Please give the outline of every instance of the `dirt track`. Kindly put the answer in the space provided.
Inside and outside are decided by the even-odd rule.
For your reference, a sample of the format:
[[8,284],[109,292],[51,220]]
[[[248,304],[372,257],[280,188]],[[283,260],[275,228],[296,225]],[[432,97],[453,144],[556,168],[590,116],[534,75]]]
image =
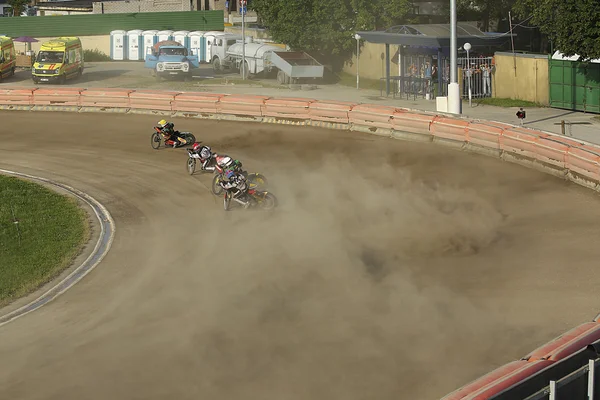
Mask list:
[[366,135],[304,128],[182,120],[174,120],[181,130],[190,130],[216,150],[240,158],[250,170],[266,173],[282,205],[274,215],[245,211],[223,212],[221,201],[209,194],[210,175],[186,175],[184,150],[151,150],[148,136],[156,116],[2,112],[3,126],[19,128],[0,132],[0,167],[57,179],[89,193],[107,206],[115,219],[117,232],[111,252],[89,276],[53,303],[0,329],[0,399],[290,399],[435,399],[495,367],[519,357],[572,326],[587,321],[597,313],[597,265],[600,209],[597,196],[572,184],[517,166],[432,145],[408,143]]

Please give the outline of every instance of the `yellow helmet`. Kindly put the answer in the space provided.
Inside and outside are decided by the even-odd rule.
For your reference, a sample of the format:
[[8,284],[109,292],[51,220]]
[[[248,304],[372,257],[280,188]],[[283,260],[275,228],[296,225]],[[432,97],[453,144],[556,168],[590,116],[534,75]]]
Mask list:
[[163,119],[158,122],[158,126],[161,126],[159,127],[164,128],[167,123],[167,121]]

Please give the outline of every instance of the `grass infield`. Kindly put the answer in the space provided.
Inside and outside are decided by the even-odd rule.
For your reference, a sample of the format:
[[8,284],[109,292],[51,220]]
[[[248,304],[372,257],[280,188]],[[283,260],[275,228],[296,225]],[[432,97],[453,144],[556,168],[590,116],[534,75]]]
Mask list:
[[75,199],[55,192],[41,185],[17,178],[0,175],[0,306],[5,305],[35,290],[55,277],[73,261],[89,238],[90,230],[87,213],[79,207]]

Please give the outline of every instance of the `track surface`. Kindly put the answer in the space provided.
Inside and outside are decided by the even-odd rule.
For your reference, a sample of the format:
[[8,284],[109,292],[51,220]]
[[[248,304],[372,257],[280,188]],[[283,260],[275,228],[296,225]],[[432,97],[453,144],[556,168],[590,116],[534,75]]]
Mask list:
[[151,150],[149,138],[156,116],[0,112],[4,128],[0,134],[0,167],[59,180],[89,193],[103,203],[114,217],[117,229],[114,244],[102,264],[71,290],[47,306],[0,329],[0,399],[341,399],[434,399],[501,364],[517,358],[574,325],[589,320],[597,313],[597,264],[600,208],[596,194],[538,172],[489,158],[462,153],[434,145],[409,143],[362,134],[302,128],[175,119],[177,128],[191,131],[216,150],[240,158],[249,170],[265,173],[282,205],[274,214],[237,210],[225,214],[220,200],[209,194],[210,176],[185,173],[185,150]]

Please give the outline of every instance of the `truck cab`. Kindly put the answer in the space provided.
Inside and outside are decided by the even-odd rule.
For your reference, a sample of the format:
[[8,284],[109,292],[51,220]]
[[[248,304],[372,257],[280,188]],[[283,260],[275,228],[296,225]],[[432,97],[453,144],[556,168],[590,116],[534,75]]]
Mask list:
[[149,48],[145,58],[145,67],[151,70],[152,75],[159,79],[165,77],[176,77],[191,78],[193,69],[199,67],[199,57],[190,53],[188,49],[179,43],[174,41],[162,41]]
[[218,33],[209,33],[205,34],[207,42],[207,59],[212,63],[214,71],[218,74],[229,67],[225,61],[229,47],[242,40],[242,35],[220,32]]

